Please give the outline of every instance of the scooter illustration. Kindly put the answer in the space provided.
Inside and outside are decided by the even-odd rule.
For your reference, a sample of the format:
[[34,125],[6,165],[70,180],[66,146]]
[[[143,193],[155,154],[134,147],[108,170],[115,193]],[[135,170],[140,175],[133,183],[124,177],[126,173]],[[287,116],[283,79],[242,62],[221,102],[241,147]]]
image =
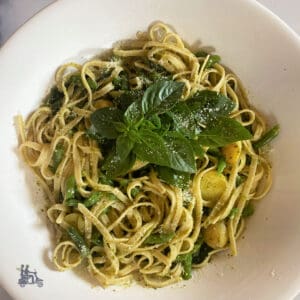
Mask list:
[[20,277],[18,281],[18,283],[20,286],[21,287],[25,287],[26,284],[37,284],[38,287],[42,287],[43,285],[43,279],[39,278],[37,275],[37,273],[35,269],[34,272],[29,270],[29,265],[26,265],[25,269],[23,263],[21,266],[21,270]]

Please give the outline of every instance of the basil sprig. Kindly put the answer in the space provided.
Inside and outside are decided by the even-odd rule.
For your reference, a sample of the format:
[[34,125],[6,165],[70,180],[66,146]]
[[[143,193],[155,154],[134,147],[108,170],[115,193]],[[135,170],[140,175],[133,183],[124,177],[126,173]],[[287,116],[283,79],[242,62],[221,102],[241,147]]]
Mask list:
[[219,147],[236,141],[248,139],[252,137],[249,131],[238,122],[228,116],[236,105],[230,99],[223,95],[207,90],[198,92],[191,98],[185,101],[181,100],[184,87],[183,83],[170,80],[158,80],[144,91],[143,95],[135,93],[126,92],[126,105],[122,105],[121,101],[115,107],[111,107],[99,109],[92,113],[90,117],[93,136],[97,136],[98,140],[112,140],[111,149],[107,153],[102,169],[108,178],[113,178],[126,174],[132,167],[136,159],[153,164],[157,169],[163,179],[172,184],[177,184],[174,176],[170,176],[171,169],[178,174],[182,185],[182,177],[185,183],[189,177],[188,174],[196,173],[196,157],[200,157],[203,153],[201,146]]

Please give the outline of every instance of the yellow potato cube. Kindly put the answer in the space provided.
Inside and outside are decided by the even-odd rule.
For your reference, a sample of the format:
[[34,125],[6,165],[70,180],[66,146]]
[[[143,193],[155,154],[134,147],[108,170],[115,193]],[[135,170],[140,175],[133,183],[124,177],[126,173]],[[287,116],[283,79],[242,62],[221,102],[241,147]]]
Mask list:
[[203,175],[200,185],[201,193],[204,200],[209,201],[215,202],[219,199],[225,190],[227,186],[227,182],[226,178],[223,174],[219,174],[216,170],[211,170]]
[[228,234],[227,229],[225,223],[222,221],[215,224],[210,225],[205,229],[203,234],[204,240],[206,244],[214,249],[217,249],[222,248],[227,244],[228,240]]
[[227,164],[227,165],[231,166],[237,164],[239,160],[241,152],[241,142],[237,142],[224,146],[222,149],[222,153],[224,157]]

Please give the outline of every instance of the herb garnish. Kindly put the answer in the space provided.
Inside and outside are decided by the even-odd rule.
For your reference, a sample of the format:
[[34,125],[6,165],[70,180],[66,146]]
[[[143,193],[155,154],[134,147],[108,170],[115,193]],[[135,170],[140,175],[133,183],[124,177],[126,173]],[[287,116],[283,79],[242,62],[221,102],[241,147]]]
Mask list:
[[[189,179],[189,174],[196,173],[196,158],[204,154],[201,146],[220,147],[236,141],[248,139],[252,137],[249,131],[242,126],[238,121],[231,119],[229,115],[235,106],[234,102],[222,94],[207,90],[198,92],[191,98],[185,101],[181,99],[184,87],[182,82],[161,79],[148,87],[143,94],[130,91],[124,93],[127,104],[123,106],[101,108],[92,113],[90,118],[92,126],[89,130],[90,136],[113,141],[112,146],[105,159],[102,169],[108,178],[113,178],[126,174],[132,167],[136,159],[147,162],[160,167],[159,172],[163,180],[175,185],[186,186]],[[178,181],[170,176],[170,169],[178,175]]]

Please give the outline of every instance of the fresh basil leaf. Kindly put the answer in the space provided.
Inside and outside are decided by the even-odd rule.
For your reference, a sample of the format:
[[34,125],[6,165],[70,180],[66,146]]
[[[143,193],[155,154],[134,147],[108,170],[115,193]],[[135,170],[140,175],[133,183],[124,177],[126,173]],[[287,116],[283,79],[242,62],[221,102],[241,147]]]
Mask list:
[[158,129],[156,127],[151,121],[144,119],[140,126],[142,128],[152,130]]
[[106,171],[106,176],[109,178],[115,178],[119,176],[125,175],[132,167],[136,159],[135,155],[132,153],[129,154],[126,159],[122,160],[120,158],[116,153],[116,149],[112,149],[107,158],[106,158],[102,167],[103,170]]
[[166,167],[160,166],[155,169],[158,171],[158,177],[168,183],[168,184],[176,186],[182,189],[184,189],[188,188],[190,179],[190,175],[189,173],[177,171],[173,169]]
[[208,128],[201,133],[198,137],[199,142],[204,146],[217,147],[224,146],[232,143],[238,141],[251,139],[252,137],[251,133],[237,121],[231,118],[221,117],[216,121],[208,126]]
[[201,132],[202,128],[197,124],[195,116],[195,112],[193,111],[193,107],[191,107],[186,103],[190,102],[188,101],[184,102],[180,102],[174,106],[172,110],[167,115],[171,116],[174,122],[174,126],[175,130],[180,132],[184,135],[192,139]]
[[210,121],[218,119],[221,116],[227,116],[231,112],[235,105],[234,102],[225,96],[212,91],[205,90],[199,92],[191,98],[184,102],[180,102],[174,106],[170,112],[167,113],[172,117],[174,122],[174,126],[175,130],[180,132],[189,138],[194,139],[203,129],[202,125],[206,124]]
[[118,132],[123,133],[126,131],[127,131],[128,127],[122,122],[113,122],[113,124],[115,128]]
[[156,114],[155,114],[151,116],[150,116],[148,120],[158,129],[162,128],[160,127],[162,126],[160,117]]
[[203,158],[205,153],[204,149],[201,146],[198,140],[190,140],[190,143],[193,149],[195,156],[197,156],[199,158]]
[[126,123],[129,124],[134,124],[138,122],[142,119],[143,115],[141,109],[140,103],[136,101],[129,105],[129,106],[126,110],[124,114],[124,118]]
[[125,135],[119,135],[116,141],[116,152],[117,154],[120,158],[120,160],[125,160],[131,151],[134,145],[133,141]]
[[169,150],[166,146],[164,139],[158,134],[148,129],[141,128],[138,132],[140,140],[140,142],[135,144],[133,150],[134,152],[140,160],[159,165],[165,166],[169,166]]
[[216,93],[215,91],[204,90],[197,93],[191,98],[186,101],[187,104],[192,112],[195,119],[198,124],[205,124],[210,121],[217,119],[222,116],[228,116],[230,112],[234,109],[235,103],[224,95]]
[[130,104],[134,102],[134,101],[139,102],[141,101],[143,95],[143,91],[139,90],[128,90],[130,91],[125,91],[118,97],[113,100],[113,102],[120,110],[124,111],[128,108]]
[[169,151],[169,166],[174,169],[180,171],[185,172],[192,173],[196,172],[196,166],[193,148],[190,143],[184,136],[177,132],[167,132],[164,136],[165,144]]
[[158,133],[162,136],[164,136],[169,130],[174,128],[174,122],[170,115],[167,113],[163,114],[162,114],[159,116],[161,121],[161,126],[158,131]]
[[118,109],[114,107],[106,107],[97,110],[91,114],[90,119],[92,124],[99,135],[108,139],[114,139],[118,137],[119,133],[116,129],[114,125],[114,122],[121,122],[122,120],[122,112]]
[[166,80],[160,80],[155,83],[146,89],[141,102],[142,107],[142,111],[145,115],[149,115],[157,113],[160,114],[165,112],[172,108],[180,99],[184,88],[184,83]]
[[128,136],[130,140],[134,143],[140,143],[141,139],[141,138],[138,131],[135,129],[130,129],[128,132]]
[[194,173],[196,170],[196,168],[193,149],[188,140],[180,134],[176,132],[167,132],[162,138],[159,134],[147,129],[142,128],[139,132],[140,139],[141,139],[140,143],[135,144],[133,150],[137,156],[140,160],[155,164],[161,166],[165,166],[183,172]]
[[90,138],[95,140],[100,144],[102,144],[105,140],[105,138],[99,135],[95,127],[93,126],[95,125],[91,125],[86,131],[86,135]]
[[143,128],[151,130],[157,130],[161,129],[162,124],[159,116],[155,114],[156,115],[153,115],[147,119],[143,119],[143,120],[140,125],[141,128]]

